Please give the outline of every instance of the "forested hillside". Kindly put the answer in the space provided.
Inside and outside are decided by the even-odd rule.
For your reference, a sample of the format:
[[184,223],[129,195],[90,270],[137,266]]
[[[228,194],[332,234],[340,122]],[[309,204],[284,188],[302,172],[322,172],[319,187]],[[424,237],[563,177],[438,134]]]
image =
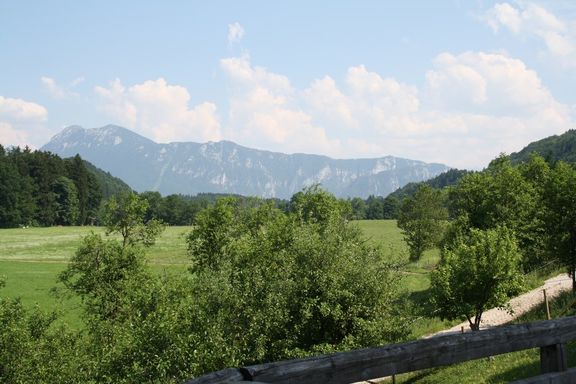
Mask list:
[[89,224],[95,221],[102,197],[101,187],[93,173],[89,172],[83,160],[78,156],[64,160],[59,157],[48,152],[32,151],[28,148],[22,149],[18,147],[6,150],[0,145],[0,227],[9,227],[35,225],[45,226],[58,225],[80,225]]
[[552,163],[561,160],[568,163],[576,163],[576,130],[570,130],[561,135],[556,135],[531,143],[520,151],[516,153],[512,153],[510,156],[511,161],[515,164],[526,162],[532,153],[536,153],[543,157],[547,162]]
[[471,172],[467,170],[452,169],[426,181],[415,183],[410,183],[401,188],[398,189],[388,196],[399,199],[414,195],[420,186],[425,185],[437,189],[441,189],[448,186],[456,185],[460,179]]
[[113,196],[118,194],[131,192],[132,190],[124,181],[119,178],[113,176],[108,172],[106,172],[90,163],[90,162],[84,160],[84,164],[89,172],[95,177],[101,190],[104,199],[107,199]]

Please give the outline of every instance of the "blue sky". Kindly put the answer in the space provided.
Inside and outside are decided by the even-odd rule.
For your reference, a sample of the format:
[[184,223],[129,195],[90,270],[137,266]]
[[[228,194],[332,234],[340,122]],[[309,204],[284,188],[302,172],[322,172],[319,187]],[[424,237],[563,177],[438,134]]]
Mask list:
[[124,126],[158,142],[231,140],[245,146],[290,153],[301,152],[323,154],[339,158],[359,158],[391,155],[442,163],[461,168],[481,168],[501,152],[515,152],[532,141],[575,128],[576,82],[576,3],[569,1],[353,1],[54,1],[0,0],[0,144],[40,147],[64,127],[75,124],[91,129],[111,123]]

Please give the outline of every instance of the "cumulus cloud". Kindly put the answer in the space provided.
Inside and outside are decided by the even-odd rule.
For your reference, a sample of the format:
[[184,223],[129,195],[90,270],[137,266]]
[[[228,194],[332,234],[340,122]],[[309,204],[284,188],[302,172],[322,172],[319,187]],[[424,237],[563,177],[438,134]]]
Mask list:
[[233,23],[228,25],[228,43],[231,44],[236,43],[242,40],[243,37],[245,32],[243,27],[237,22]]
[[329,139],[324,128],[320,127],[312,122],[312,117],[301,108],[299,91],[292,87],[287,77],[273,73],[264,68],[252,65],[248,56],[240,57],[229,58],[221,60],[221,66],[228,78],[231,95],[227,131],[228,137],[241,143],[267,149],[288,152],[299,152],[326,153],[340,145],[338,139]]
[[14,98],[7,98],[0,95],[0,142],[4,145],[14,145],[23,146],[28,145],[33,147],[42,144],[37,140],[43,140],[47,134],[43,124],[47,118],[48,113],[45,107],[36,103]]
[[54,79],[47,77],[41,77],[41,81],[44,86],[48,91],[52,97],[56,99],[60,99],[64,98],[66,94],[63,88],[57,85]]
[[221,139],[220,123],[215,104],[206,102],[190,107],[190,94],[186,88],[178,85],[169,85],[163,77],[156,80],[150,80],[126,88],[119,79],[113,80],[108,87],[96,86],[95,91],[100,98],[101,109],[119,122],[156,141],[162,142],[179,141],[202,141],[217,140]]
[[376,72],[363,65],[350,66],[342,79],[326,76],[311,81],[309,85],[301,88],[295,87],[288,77],[252,63],[248,55],[223,59],[219,63],[227,81],[228,97],[226,112],[220,118],[215,104],[206,102],[190,106],[190,92],[182,86],[169,84],[162,78],[128,86],[117,79],[105,87],[95,87],[102,109],[119,122],[157,141],[205,141],[226,138],[247,146],[290,153],[302,152],[323,154],[338,158],[369,157],[392,155],[437,162],[463,168],[481,168],[500,153],[517,151],[529,142],[570,129],[574,122],[572,108],[557,101],[543,83],[537,73],[520,60],[501,53],[467,52],[457,54],[445,52],[434,58],[421,87],[403,83],[394,78]]
[[[477,159],[496,156],[500,152],[512,152],[520,149],[529,142],[554,134],[560,133],[570,128],[573,123],[573,117],[570,107],[557,101],[543,84],[537,73],[527,67],[522,61],[503,54],[476,52],[467,52],[459,55],[445,53],[438,55],[434,61],[434,67],[426,75],[426,88],[423,99],[423,107],[427,112],[426,121],[435,126],[444,125],[446,120],[456,122],[463,128],[460,140],[474,140],[474,147],[455,148],[455,152],[461,152],[457,162],[471,167]],[[454,137],[458,137],[456,131]]]
[[437,56],[434,61],[434,69],[428,71],[426,75],[428,96],[431,102],[438,107],[464,111],[473,111],[492,114],[530,114],[546,105],[555,103],[553,98],[549,91],[542,85],[541,80],[535,71],[528,69],[522,61],[500,54],[477,52],[467,52],[459,55],[444,53]]
[[16,122],[28,121],[39,122],[46,120],[47,116],[47,112],[46,108],[36,103],[14,98],[7,98],[0,96],[0,119]]
[[5,122],[0,121],[0,144],[7,146],[18,146],[23,147],[27,145],[30,146],[30,138],[29,133],[23,130],[19,130],[14,127],[10,124]]
[[530,2],[518,2],[513,5],[509,3],[499,3],[485,13],[484,19],[496,34],[502,29],[507,30],[515,35],[538,39],[542,42],[545,48],[544,52],[557,58],[562,59],[562,63],[573,66],[576,65],[576,35],[573,29],[567,21],[561,19],[548,10],[541,6]]
[[230,108],[225,130],[226,136],[247,145],[288,152],[310,152],[345,158],[393,155],[440,162],[459,167],[478,168],[500,153],[517,151],[529,142],[570,128],[573,123],[572,108],[557,101],[543,84],[537,73],[520,60],[501,53],[465,52],[460,54],[442,53],[433,60],[430,70],[425,73],[425,85],[420,88],[374,72],[362,65],[350,67],[341,81],[327,75],[315,80],[302,90],[294,87],[286,76],[252,64],[248,55],[221,60],[221,66],[229,81],[230,97]]

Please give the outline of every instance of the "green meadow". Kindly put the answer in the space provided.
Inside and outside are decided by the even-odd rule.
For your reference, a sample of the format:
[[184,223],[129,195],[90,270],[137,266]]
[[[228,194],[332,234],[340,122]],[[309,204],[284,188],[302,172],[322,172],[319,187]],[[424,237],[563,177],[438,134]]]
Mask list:
[[[52,291],[59,286],[57,276],[66,267],[66,263],[78,247],[83,236],[93,232],[104,234],[104,229],[99,227],[49,227],[51,228],[0,229],[0,276],[6,277],[6,284],[0,294],[9,297],[19,297],[27,305],[37,305],[44,310],[56,310],[62,312],[63,321],[74,323],[78,315],[78,300],[62,299]],[[439,259],[438,250],[427,251],[418,263],[408,263],[408,249],[394,220],[354,221],[360,227],[370,241],[381,244],[391,258],[400,262],[403,275],[403,288],[415,304],[424,300],[426,291],[430,284],[429,273]],[[185,236],[190,231],[190,227],[167,227],[154,246],[147,251],[147,256],[150,267],[158,273],[167,272],[174,273],[185,272],[188,265]],[[413,325],[416,334],[426,334],[444,328],[447,324],[438,320],[418,318]],[[421,311],[427,312],[425,305]]]
[[[104,234],[104,229],[99,227],[49,227],[51,228],[0,229],[0,276],[5,277],[6,285],[0,292],[1,296],[18,297],[26,304],[31,306],[37,305],[43,310],[49,311],[56,310],[62,314],[62,319],[70,323],[76,323],[79,312],[79,303],[77,298],[70,298],[55,294],[54,289],[59,287],[57,276],[65,268],[69,258],[73,256],[81,241],[82,237],[92,232]],[[186,246],[184,236],[189,227],[168,227],[147,254],[151,268],[159,273],[164,271],[173,272],[181,272],[186,270],[187,264]]]

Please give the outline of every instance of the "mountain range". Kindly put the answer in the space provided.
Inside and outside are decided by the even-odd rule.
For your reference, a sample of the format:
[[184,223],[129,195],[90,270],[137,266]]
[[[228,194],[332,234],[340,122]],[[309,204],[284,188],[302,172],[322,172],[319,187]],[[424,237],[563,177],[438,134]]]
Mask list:
[[158,191],[165,195],[171,194],[224,193],[266,197],[288,198],[307,185],[318,183],[338,197],[367,197],[371,195],[385,196],[408,183],[426,180],[450,169],[445,165],[388,156],[368,159],[334,159],[324,156],[308,154],[286,154],[247,148],[228,141],[202,143],[178,142],[159,144],[120,126],[109,125],[99,128],[85,129],[79,126],[71,126],[54,136],[42,149],[66,158],[78,154],[87,161],[121,179],[137,191]]

